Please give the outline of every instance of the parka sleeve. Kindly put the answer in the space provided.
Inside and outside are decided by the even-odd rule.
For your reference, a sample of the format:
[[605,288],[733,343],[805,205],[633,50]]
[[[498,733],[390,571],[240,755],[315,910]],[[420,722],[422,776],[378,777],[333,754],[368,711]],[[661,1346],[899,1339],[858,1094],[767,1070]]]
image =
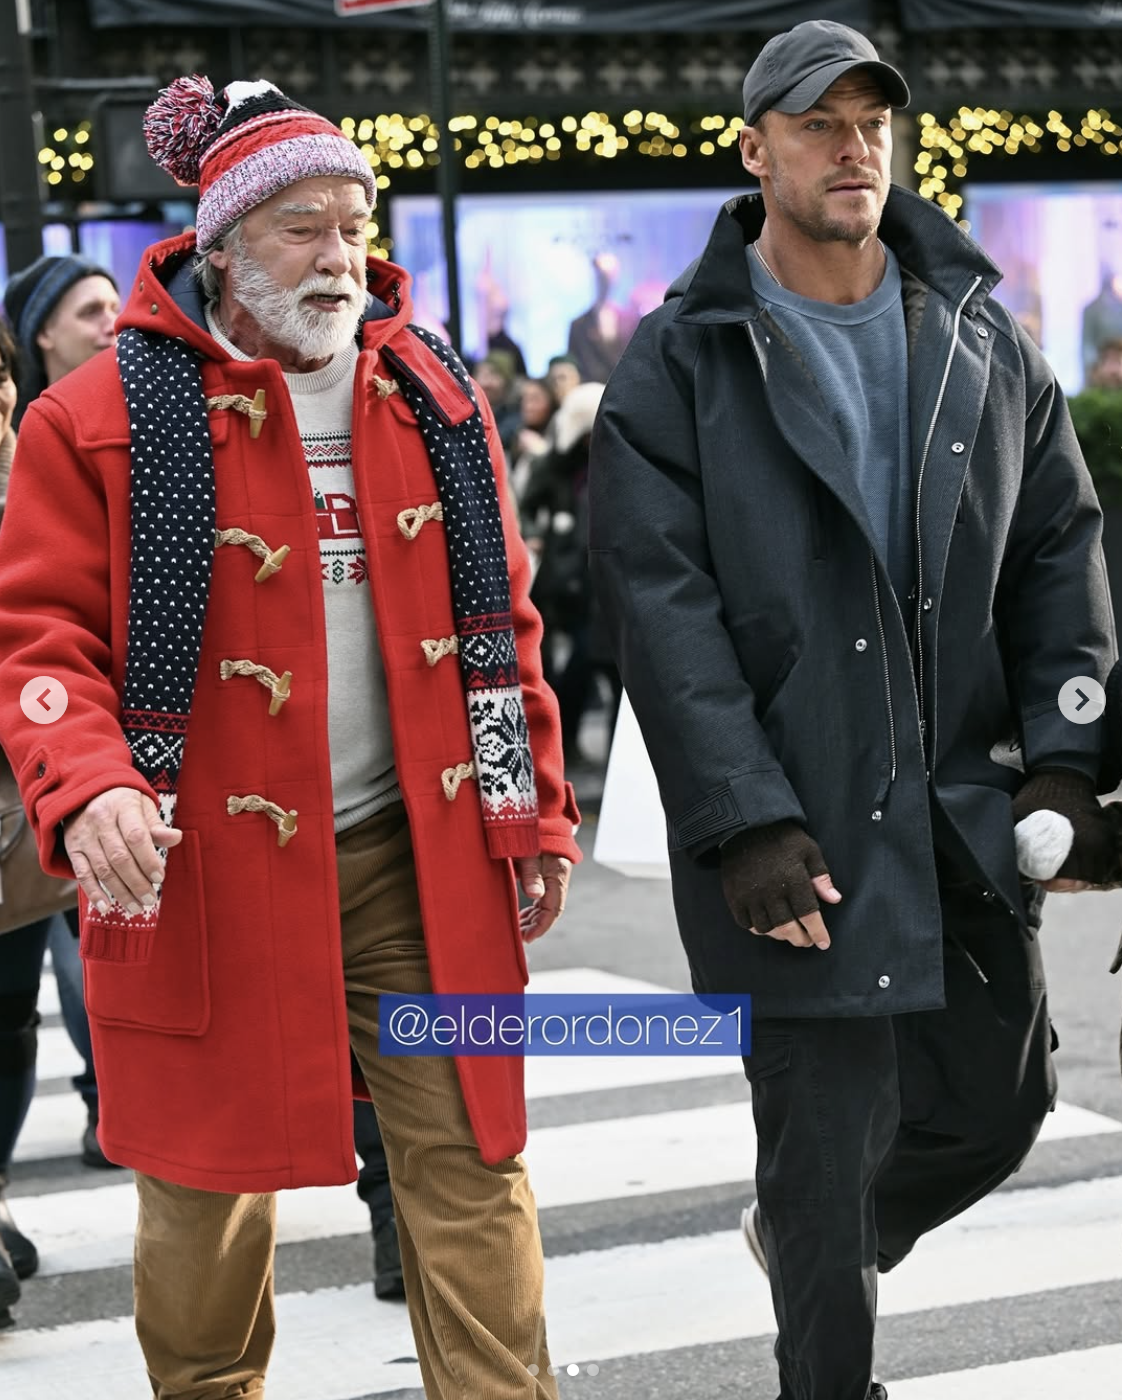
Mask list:
[[[737,830],[789,819],[805,824],[804,811],[755,715],[755,700],[725,624],[723,600],[710,558],[697,441],[693,364],[700,330],[675,325],[670,304],[644,319],[607,386],[593,437],[590,476],[590,535],[592,576],[622,677],[650,755],[667,818],[670,848],[702,858]],[[731,463],[715,463],[715,470],[731,469]]]
[[[155,799],[155,794],[133,765],[119,722],[119,699],[111,679],[109,549],[106,500],[98,477],[75,443],[77,432],[59,403],[40,399],[30,406],[21,424],[0,537],[0,740],[14,771],[24,806],[37,837],[41,864],[51,874],[67,878],[73,873],[58,836],[58,823],[94,797],[114,787],[131,787]],[[26,718],[19,700],[26,683],[42,676],[62,682],[68,696],[65,713],[47,725]]]
[[529,559],[510,492],[505,487],[505,460],[494,416],[481,390],[477,392],[498,489],[510,579],[511,601],[521,687],[526,714],[537,789],[542,853],[563,856],[578,864],[583,856],[574,838],[580,818],[572,786],[565,781],[558,704],[552,691],[545,683],[542,670],[541,646],[543,631],[541,618],[529,597],[531,578]]
[[995,613],[1021,723],[1026,770],[1057,764],[1098,778],[1104,756],[1104,723],[1076,724],[1063,717],[1057,702],[1060,689],[1070,679],[1085,675],[1105,685],[1118,651],[1102,544],[1102,513],[1073,428],[1064,395],[1040,352],[1018,328],[1021,353],[1025,364],[1027,403],[1024,465],[1016,511],[1002,563]]

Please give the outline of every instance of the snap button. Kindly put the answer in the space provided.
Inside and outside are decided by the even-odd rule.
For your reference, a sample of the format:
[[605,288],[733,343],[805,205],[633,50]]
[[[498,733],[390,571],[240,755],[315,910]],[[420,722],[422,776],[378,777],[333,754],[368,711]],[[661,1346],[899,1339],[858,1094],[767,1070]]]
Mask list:
[[956,454],[961,454],[965,449],[963,442],[954,442],[951,447],[952,452]]
[[924,612],[930,611],[933,605],[933,601],[929,596],[923,600],[922,607]]
[[143,279],[140,279],[138,284],[138,288],[142,293],[145,285]]
[[982,338],[988,338],[989,332],[984,326],[977,326],[977,334]]
[[982,898],[988,902],[992,902],[996,898],[994,891],[988,889],[982,890]]
[[866,639],[862,638],[856,640],[855,645],[855,649],[859,652],[864,652],[867,648],[868,644]]
[[874,822],[878,822],[882,820],[882,813],[881,809],[876,809],[871,813],[871,818]]
[[889,987],[891,979],[887,974],[881,975],[878,981],[878,986],[882,989]]
[[150,307],[150,312],[154,315],[158,314],[159,309],[158,304],[152,303]]
[[37,767],[37,777],[41,778],[45,776],[47,770],[45,762],[40,762]]

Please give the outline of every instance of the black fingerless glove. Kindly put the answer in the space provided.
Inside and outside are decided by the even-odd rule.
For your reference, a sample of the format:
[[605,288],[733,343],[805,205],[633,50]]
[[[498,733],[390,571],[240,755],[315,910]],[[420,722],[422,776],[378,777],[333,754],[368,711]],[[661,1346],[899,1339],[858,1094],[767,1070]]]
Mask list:
[[1085,881],[1094,885],[1108,884],[1119,879],[1119,856],[1117,827],[1097,799],[1095,781],[1083,774],[1071,769],[1045,767],[1034,771],[1013,800],[1013,819],[1017,823],[1034,812],[1044,810],[1056,812],[1071,821],[1074,833],[1072,849],[1055,878]]
[[727,904],[738,926],[761,933],[805,917],[819,909],[819,901],[811,878],[827,873],[827,867],[819,847],[804,830],[793,821],[786,820],[738,833],[722,846],[720,851],[722,887]]

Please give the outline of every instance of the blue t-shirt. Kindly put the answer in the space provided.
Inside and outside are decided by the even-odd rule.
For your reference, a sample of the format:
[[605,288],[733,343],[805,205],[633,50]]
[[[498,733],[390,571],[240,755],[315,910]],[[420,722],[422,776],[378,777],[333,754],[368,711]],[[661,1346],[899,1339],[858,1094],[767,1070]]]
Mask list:
[[840,305],[807,299],[778,285],[749,245],[747,253],[753,289],[813,375],[834,422],[845,460],[852,464],[856,483],[898,597],[904,600],[914,583],[914,496],[910,454],[907,344],[899,265],[893,253],[885,247],[886,267],[881,283],[869,297],[851,305]]

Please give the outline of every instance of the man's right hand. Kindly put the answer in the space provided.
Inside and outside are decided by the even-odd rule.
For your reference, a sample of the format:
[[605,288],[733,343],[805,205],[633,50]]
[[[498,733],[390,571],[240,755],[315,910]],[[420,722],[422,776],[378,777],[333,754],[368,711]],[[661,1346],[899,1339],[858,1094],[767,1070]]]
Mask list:
[[163,864],[156,847],[173,847],[182,841],[182,831],[164,825],[152,799],[133,788],[118,787],[100,794],[63,822],[63,841],[78,883],[90,902],[103,913],[108,912],[107,894],[133,915],[155,906],[157,889],[164,880]]
[[819,847],[803,829],[792,821],[783,821],[739,832],[721,847],[721,880],[726,901],[738,925],[752,932],[803,947],[828,948],[831,942],[819,909],[820,899],[835,905],[843,898],[833,885]]

